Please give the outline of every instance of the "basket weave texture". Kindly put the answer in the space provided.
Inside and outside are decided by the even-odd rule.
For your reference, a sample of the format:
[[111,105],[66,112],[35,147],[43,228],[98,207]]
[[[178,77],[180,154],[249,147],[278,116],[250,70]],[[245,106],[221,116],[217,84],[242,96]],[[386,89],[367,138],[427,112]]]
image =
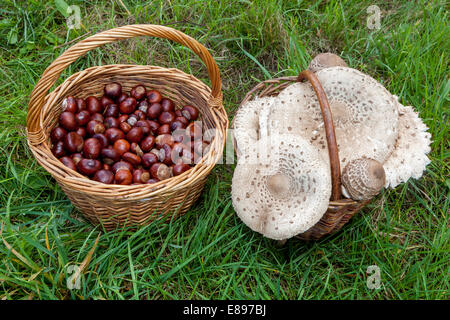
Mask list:
[[[310,81],[317,95],[323,118],[327,141],[327,145],[329,153],[332,182],[332,191],[330,200],[327,211],[317,223],[307,231],[294,237],[303,240],[317,240],[325,236],[333,233],[339,230],[361,209],[371,200],[359,201],[343,198],[341,192],[340,164],[338,151],[332,116],[327,97],[318,79],[312,71],[305,70],[298,76],[283,77],[268,80],[261,82],[248,92],[241,103],[241,106],[256,97],[277,96],[281,91],[294,82],[306,80]],[[236,149],[236,140],[233,143]]]
[[[80,41],[66,51],[47,68],[31,94],[27,117],[27,133],[28,145],[39,163],[53,176],[71,201],[93,224],[102,223],[107,230],[126,225],[141,225],[149,223],[155,219],[171,219],[173,214],[180,215],[186,212],[198,198],[210,172],[222,156],[228,127],[228,118],[222,103],[221,81],[219,70],[214,60],[206,48],[194,39],[179,31],[171,28],[157,25],[129,25],[102,32]],[[98,96],[102,92],[104,85],[113,81],[120,82],[124,90],[128,91],[137,84],[142,84],[148,89],[156,89],[179,105],[191,104],[199,107],[203,129],[212,130],[215,134],[209,149],[195,166],[181,175],[153,184],[132,185],[128,186],[103,184],[89,179],[63,165],[51,152],[50,131],[57,124],[62,102],[69,95],[85,98],[91,95]],[[63,71],[72,63],[89,51],[108,43],[138,36],[150,36],[168,39],[186,46],[199,56],[206,66],[211,83],[211,88],[193,76],[176,69],[145,65],[113,65],[95,66],[73,74],[54,90],[48,93]]]

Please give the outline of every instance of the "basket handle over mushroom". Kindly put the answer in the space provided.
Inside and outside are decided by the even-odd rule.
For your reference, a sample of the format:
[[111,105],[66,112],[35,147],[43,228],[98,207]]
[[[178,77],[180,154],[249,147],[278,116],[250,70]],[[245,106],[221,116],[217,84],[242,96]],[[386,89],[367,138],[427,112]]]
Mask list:
[[51,64],[44,72],[41,78],[36,85],[30,96],[29,107],[27,117],[27,127],[29,142],[34,145],[40,144],[45,138],[41,129],[40,131],[41,113],[41,109],[44,104],[46,96],[50,89],[56,82],[62,72],[71,64],[91,50],[106,44],[125,39],[141,36],[149,36],[163,38],[171,40],[187,47],[200,57],[206,66],[212,86],[212,90],[209,105],[213,108],[218,108],[221,106],[222,98],[220,73],[217,65],[207,49],[197,41],[189,36],[175,29],[163,26],[147,24],[138,24],[119,27],[96,34],[81,41],[71,47],[55,60]]
[[332,183],[332,187],[331,200],[333,201],[341,199],[341,188],[340,165],[338,150],[334,125],[331,111],[327,97],[323,88],[314,72],[308,70],[303,70],[296,79],[300,82],[306,79],[309,80],[317,96],[321,110],[325,129],[330,163]]

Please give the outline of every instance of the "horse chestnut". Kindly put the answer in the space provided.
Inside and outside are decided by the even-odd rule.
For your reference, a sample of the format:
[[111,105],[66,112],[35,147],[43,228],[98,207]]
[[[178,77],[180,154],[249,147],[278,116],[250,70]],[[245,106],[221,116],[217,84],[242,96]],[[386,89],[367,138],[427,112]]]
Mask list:
[[163,163],[158,163],[160,162],[153,164],[150,169],[150,173],[152,177],[159,180],[163,180],[171,177],[171,171],[169,167]]
[[122,93],[122,86],[118,83],[116,82],[112,82],[105,85],[104,90],[104,94],[112,99],[116,99],[120,97]]
[[104,116],[107,117],[113,117],[117,118],[119,115],[119,106],[116,104],[111,104],[107,106],[104,112]]
[[172,169],[173,176],[177,176],[183,173],[191,168],[188,164],[182,163],[178,164],[176,164]]
[[76,171],[76,166],[72,158],[68,157],[69,156],[65,156],[61,158],[60,159],[60,160],[64,165],[73,170]]
[[126,138],[127,140],[131,142],[135,142],[138,143],[142,140],[144,133],[141,127],[134,127],[127,133]]
[[115,163],[114,163],[112,167],[112,170],[115,174],[118,170],[122,169],[125,169],[131,172],[133,169],[133,165],[125,161],[120,161]]
[[84,126],[89,122],[91,117],[90,113],[86,110],[83,110],[75,114],[75,117],[76,121],[79,126]]
[[171,111],[164,111],[159,115],[158,119],[161,124],[168,124],[172,123],[175,119],[175,114]]
[[90,96],[86,98],[87,111],[91,114],[99,113],[102,112],[102,106],[100,102],[97,98],[93,96]]
[[136,99],[132,97],[129,97],[127,98],[121,102],[119,108],[121,113],[128,114],[130,114],[135,110],[137,103]]
[[125,136],[124,132],[117,128],[110,128],[105,131],[105,135],[110,143],[113,143],[120,139],[124,139],[125,137]]
[[174,112],[175,110],[175,106],[174,102],[170,99],[166,98],[164,98],[160,101],[161,107],[162,105],[162,110],[166,112]]
[[65,111],[67,112],[62,112],[59,118],[59,124],[65,129],[69,131],[71,131],[76,130],[76,129],[78,126],[75,116],[72,112],[69,112]]
[[150,178],[150,173],[142,169],[137,169],[133,171],[133,182],[136,183],[146,183]]
[[187,105],[183,107],[181,111],[182,114],[187,120],[194,121],[198,118],[199,114],[199,110],[195,107],[190,105]]
[[141,162],[141,158],[137,155],[133,153],[129,152],[126,152],[122,155],[122,159],[125,161],[130,163],[134,166],[138,166]]
[[154,103],[150,105],[147,110],[147,115],[149,119],[157,119],[162,112],[163,111],[162,108],[161,104],[157,103]]
[[95,120],[90,120],[92,121],[89,121],[86,127],[86,130],[89,135],[93,135],[97,133],[104,133],[105,131],[105,127],[103,123],[99,121]]
[[96,172],[102,168],[102,164],[99,160],[91,159],[83,159],[77,164],[77,168],[79,172],[85,175],[91,176],[95,174]]
[[53,128],[50,134],[51,141],[54,143],[55,142],[63,140],[66,135],[67,135],[67,131],[63,128],[58,126]]
[[56,156],[54,157],[60,158],[64,156],[65,156],[66,152],[65,150],[64,143],[63,141],[57,141],[53,146],[51,152]]
[[66,112],[76,113],[78,110],[76,100],[73,96],[69,96],[63,101],[62,106],[62,110],[63,112],[68,111]]
[[142,163],[143,167],[148,168],[152,166],[153,164],[158,162],[159,160],[158,156],[155,154],[151,152],[149,153],[145,153],[142,157]]
[[138,85],[134,87],[133,87],[130,92],[130,95],[137,100],[142,100],[146,95],[146,90],[144,86],[142,85]]
[[151,90],[147,92],[147,98],[148,102],[152,104],[155,103],[159,103],[161,101],[162,97],[161,93],[159,91],[155,90]]
[[124,139],[120,139],[116,141],[115,140],[113,147],[121,156],[125,153],[129,151],[130,147],[130,143],[126,140]]
[[112,184],[114,181],[114,174],[109,170],[102,169],[98,171],[94,174],[93,180],[103,183],[108,184]]
[[84,142],[83,138],[78,134],[75,132],[69,132],[66,136],[64,140],[64,146],[67,151],[71,153],[81,152],[82,149],[83,151]]
[[119,123],[118,119],[111,116],[109,117],[108,117],[104,120],[104,124],[106,129],[113,128],[117,128],[119,127]]
[[119,169],[115,174],[114,179],[116,184],[125,185],[129,185],[132,183],[133,177],[130,171],[126,169]]
[[99,140],[95,138],[89,138],[84,142],[83,153],[84,157],[90,159],[97,159],[99,156],[102,148],[101,144]]

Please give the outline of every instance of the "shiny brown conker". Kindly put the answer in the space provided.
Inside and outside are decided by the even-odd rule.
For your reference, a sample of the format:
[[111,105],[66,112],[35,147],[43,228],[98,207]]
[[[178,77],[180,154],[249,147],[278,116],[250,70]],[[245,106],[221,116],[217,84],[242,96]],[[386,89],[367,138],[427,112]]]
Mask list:
[[106,118],[105,117],[104,124],[106,129],[113,128],[118,128],[119,126],[119,120],[116,118],[111,116]]
[[157,129],[156,134],[159,135],[165,134],[169,134],[171,133],[170,126],[169,124],[164,124],[162,125]]
[[103,109],[100,100],[93,96],[90,96],[86,98],[86,102],[87,110],[90,114],[101,113]]
[[96,120],[92,120],[88,122],[86,126],[86,130],[89,135],[93,135],[97,133],[104,133],[106,129],[105,128],[104,124],[101,122]]
[[114,179],[115,183],[121,185],[130,185],[132,182],[133,178],[132,174],[129,170],[125,169],[119,169],[115,174]]
[[51,150],[55,157],[60,158],[66,155],[66,151],[64,142],[62,141],[58,141],[54,143],[52,148]]
[[65,156],[61,158],[60,157],[60,161],[66,166],[71,169],[75,171],[77,170],[76,166],[72,158],[67,156]]
[[133,153],[129,152],[126,152],[122,155],[122,159],[125,161],[130,163],[134,166],[138,166],[141,162],[141,158],[137,155]]
[[120,130],[122,130],[126,135],[132,128],[132,126],[127,122],[121,122],[119,125]]
[[102,149],[108,146],[109,142],[107,138],[104,134],[98,133],[93,135],[92,138],[99,140],[100,144]]
[[132,97],[129,97],[127,98],[121,102],[119,108],[121,113],[127,114],[131,114],[136,108],[137,103],[136,99]]
[[164,111],[159,115],[158,119],[161,125],[165,124],[169,124],[173,122],[175,119],[175,115],[173,112],[169,111]]
[[113,100],[107,96],[105,95],[104,95],[100,98],[100,102],[103,107],[104,108],[105,108],[110,105],[114,104],[114,100]]
[[130,92],[130,95],[137,100],[141,100],[146,97],[146,90],[144,86],[142,85],[138,85],[134,87],[133,87]]
[[59,126],[53,128],[50,134],[51,141],[54,143],[55,142],[63,140],[66,135],[67,135],[67,131],[63,128]]
[[112,184],[114,181],[114,175],[110,170],[102,169],[98,171],[94,174],[93,180],[103,183],[108,184]]
[[133,182],[136,183],[146,183],[150,178],[151,177],[149,172],[145,170],[141,169],[137,169],[133,171]]
[[82,112],[80,111],[86,110],[86,104],[85,100],[81,98],[77,98],[76,100],[77,106],[77,112]]
[[150,135],[149,135],[143,139],[140,144],[140,148],[145,152],[149,152],[153,147],[155,144],[155,140],[156,140],[154,136]]
[[182,115],[188,120],[190,121],[194,121],[198,118],[199,114],[199,110],[195,107],[190,105],[187,105],[183,107],[181,111]]
[[158,162],[158,163],[153,164],[150,169],[150,173],[152,177],[159,180],[163,180],[171,177],[171,171],[169,167],[163,163]]
[[74,131],[78,134],[84,139],[85,138],[87,133],[85,128],[83,127],[79,127]]
[[72,131],[77,129],[78,125],[76,121],[75,116],[72,112],[69,112],[65,111],[67,112],[62,112],[59,118],[59,124],[65,129],[69,131]]
[[155,90],[151,90],[147,92],[147,99],[150,104],[155,103],[159,103],[161,101],[162,97],[161,93],[159,91]]
[[107,117],[113,117],[117,118],[119,115],[119,106],[116,104],[111,104],[107,106],[104,112],[104,116]]
[[114,172],[115,174],[118,170],[123,169],[127,170],[131,172],[133,169],[133,165],[125,161],[119,161],[115,163],[114,163],[112,167],[113,174]]
[[62,111],[65,112],[65,111],[70,112],[75,114],[78,110],[76,100],[73,96],[69,96],[63,101],[62,106]]
[[99,160],[93,159],[83,159],[77,164],[77,168],[79,172],[85,175],[91,176],[95,174],[98,170],[101,170],[102,166],[101,162]]
[[104,90],[104,94],[112,99],[116,99],[120,97],[122,93],[122,86],[118,83],[116,82],[112,82],[105,85]]
[[106,163],[110,165],[120,160],[121,156],[121,155],[117,150],[112,147],[102,148],[101,154],[104,163]]
[[82,149],[83,151],[84,142],[83,138],[78,134],[75,132],[69,132],[66,136],[64,140],[64,146],[67,151],[71,153],[81,152]]
[[172,170],[173,176],[177,176],[185,172],[191,168],[188,164],[182,163],[180,163],[173,166]]
[[159,159],[157,155],[151,152],[147,153],[145,153],[142,157],[142,163],[143,167],[148,168],[152,166],[155,163],[159,162]]
[[160,103],[162,107],[163,112],[174,112],[175,110],[175,105],[173,101],[171,99],[167,98],[163,98],[160,102]]
[[83,110],[75,114],[75,117],[76,121],[79,126],[84,126],[90,121],[91,115],[87,110]]
[[150,119],[157,119],[162,112],[163,111],[162,108],[161,104],[157,103],[154,103],[150,105],[147,110],[147,117]]
[[129,151],[130,147],[130,143],[126,140],[124,139],[120,139],[116,141],[115,140],[113,147],[121,156],[125,153]]
[[90,138],[86,140],[85,140],[83,148],[83,154],[85,158],[92,159],[96,159],[99,157],[101,150],[102,149],[101,144],[98,139],[94,138]]
[[117,128],[110,128],[105,131],[105,135],[110,143],[112,144],[116,142],[117,140],[126,138],[124,132]]
[[95,113],[91,115],[90,120],[95,120],[100,122],[104,122],[104,118],[102,114],[98,113]]
[[138,143],[142,140],[144,133],[141,127],[134,127],[127,133],[126,138],[127,140],[131,142],[135,142]]

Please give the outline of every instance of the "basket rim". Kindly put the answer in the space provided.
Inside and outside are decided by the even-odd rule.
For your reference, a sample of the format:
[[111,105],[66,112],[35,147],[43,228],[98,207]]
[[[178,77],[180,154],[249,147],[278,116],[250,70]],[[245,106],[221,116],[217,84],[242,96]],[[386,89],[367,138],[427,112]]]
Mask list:
[[[32,138],[27,129],[27,142],[37,161],[59,182],[80,186],[86,184],[82,192],[106,198],[110,197],[117,198],[117,191],[131,194],[125,198],[132,200],[141,200],[163,194],[167,191],[181,189],[198,179],[207,176],[221,158],[225,145],[228,129],[228,117],[223,104],[211,103],[212,92],[210,87],[193,75],[176,68],[168,68],[151,65],[121,64],[112,64],[108,65],[94,66],[79,71],[69,76],[45,96],[42,107],[38,133],[43,137],[39,143],[31,143]],[[209,99],[203,94],[212,118],[217,134],[210,143],[216,147],[211,147],[193,167],[180,175],[163,180],[153,184],[120,185],[100,183],[82,175],[65,166],[55,157],[46,143],[49,139],[45,132],[43,123],[44,119],[44,113],[50,108],[54,108],[56,102],[61,96],[61,91],[65,90],[67,86],[76,86],[78,79],[84,75],[89,76],[90,73],[100,71],[99,75],[116,70],[133,68],[157,71],[165,71],[180,75],[187,80],[194,82],[199,88],[209,95]],[[53,167],[57,167],[60,171],[49,170],[49,164]],[[209,156],[209,164],[203,162]],[[135,196],[138,191],[141,195]],[[97,189],[98,191],[85,189]]]

